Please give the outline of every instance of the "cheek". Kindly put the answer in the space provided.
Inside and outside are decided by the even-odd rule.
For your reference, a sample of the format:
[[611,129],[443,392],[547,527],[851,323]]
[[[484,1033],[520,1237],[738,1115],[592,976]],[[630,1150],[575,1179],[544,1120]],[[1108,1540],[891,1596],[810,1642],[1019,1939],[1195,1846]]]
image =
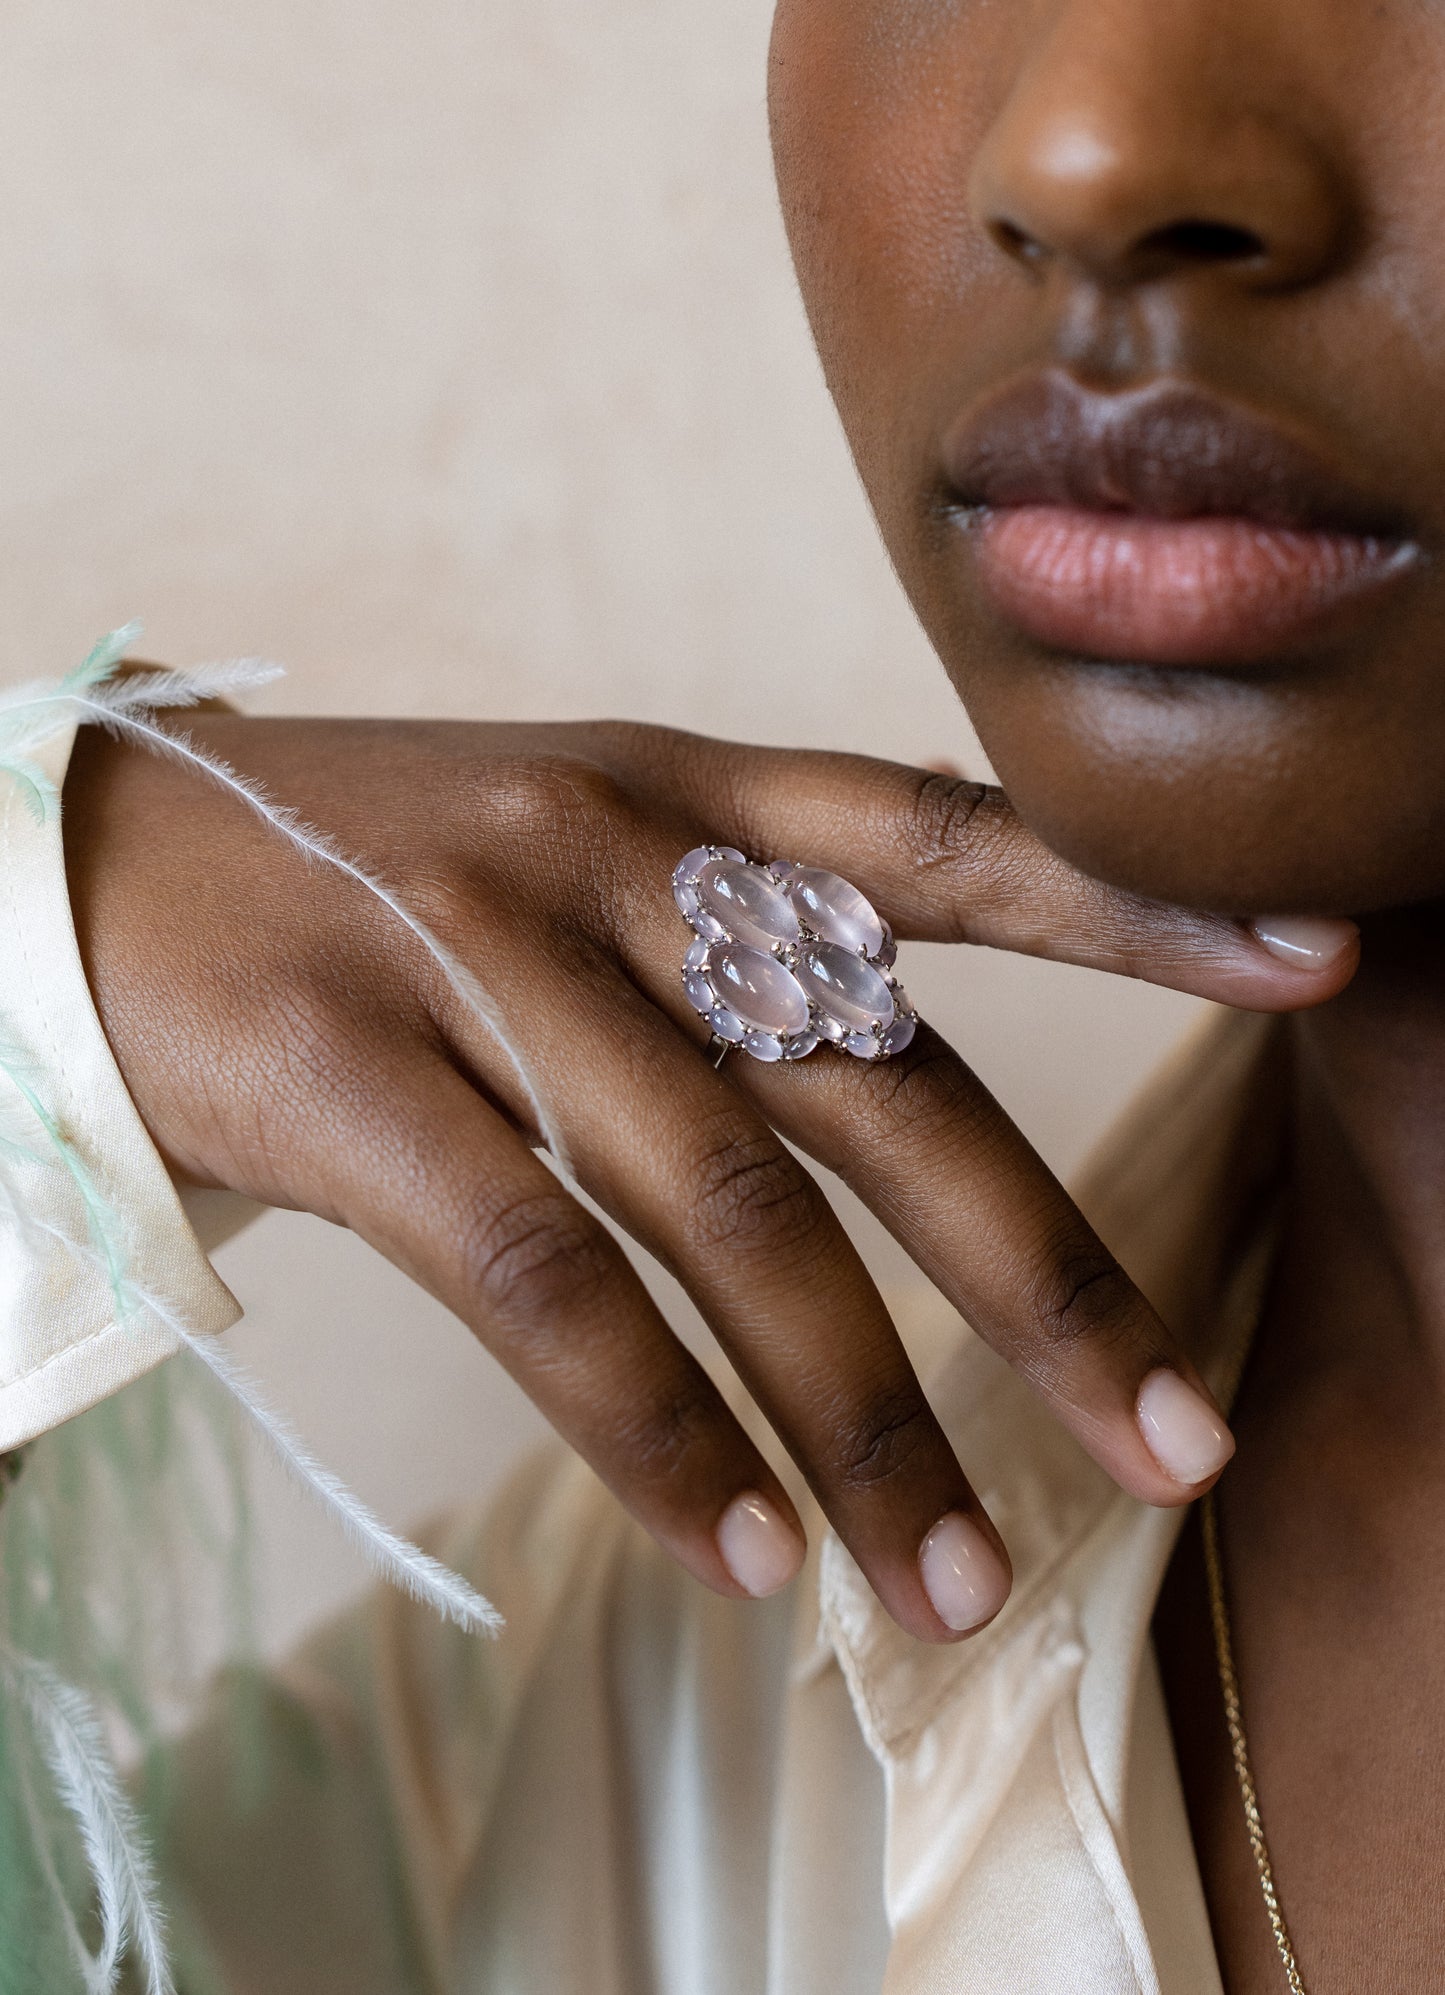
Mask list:
[[[968,193],[970,162],[989,117],[981,78],[998,66],[982,43],[997,33],[983,25],[992,8],[907,4],[907,0],[782,0],[774,21],[769,96],[775,163],[786,226],[809,318],[832,395],[884,528],[929,441],[939,399],[938,371],[958,350],[959,309],[972,297],[993,252],[971,218]],[[980,13],[975,60],[959,61],[959,11]]]

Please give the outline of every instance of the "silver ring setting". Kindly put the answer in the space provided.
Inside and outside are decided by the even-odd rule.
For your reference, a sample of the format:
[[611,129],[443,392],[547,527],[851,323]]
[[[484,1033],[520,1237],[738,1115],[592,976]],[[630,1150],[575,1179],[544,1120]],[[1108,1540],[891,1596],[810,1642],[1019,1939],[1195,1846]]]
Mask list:
[[719,1052],[735,1046],[766,1063],[801,1059],[826,1043],[862,1060],[886,1059],[904,1050],[916,1033],[917,1015],[893,971],[897,951],[890,928],[855,886],[827,870],[781,861],[751,863],[735,848],[708,844],[688,853],[673,872],[673,895],[694,936],[682,962],[682,984],[688,1000],[710,1026]]

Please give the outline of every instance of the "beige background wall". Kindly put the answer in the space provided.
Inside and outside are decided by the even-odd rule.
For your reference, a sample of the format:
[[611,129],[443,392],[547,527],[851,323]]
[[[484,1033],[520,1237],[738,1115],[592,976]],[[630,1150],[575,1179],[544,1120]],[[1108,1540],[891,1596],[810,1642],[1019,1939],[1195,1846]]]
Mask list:
[[[771,190],[762,98],[768,0],[253,0],[227,9],[163,0],[13,0],[0,65],[0,525],[6,583],[0,662],[7,675],[61,669],[103,628],[140,614],[151,655],[177,661],[258,651],[287,661],[292,675],[263,700],[270,710],[574,716],[611,712],[730,732],[983,765],[953,698],[893,585],[838,438],[796,300]],[[540,1423],[467,1335],[349,1238],[310,1220],[275,1214],[221,1253],[223,1272],[252,1311],[235,1341],[330,1461],[397,1521],[481,1491]],[[1008,958],[913,950],[909,987],[1064,1170],[1192,1013],[1187,1000]],[[276,1551],[267,1615],[278,1642],[356,1583],[356,1569],[318,1521],[265,1474],[262,1523]],[[903,1273],[897,1255],[859,1220],[866,1250],[890,1281]]]

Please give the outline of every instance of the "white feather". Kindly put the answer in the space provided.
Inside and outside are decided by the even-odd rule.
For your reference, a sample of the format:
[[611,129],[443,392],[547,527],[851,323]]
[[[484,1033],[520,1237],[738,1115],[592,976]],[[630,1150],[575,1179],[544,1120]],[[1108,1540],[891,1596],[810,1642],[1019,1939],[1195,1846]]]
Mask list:
[[102,1929],[102,1946],[95,1960],[98,1988],[112,1990],[127,1941],[139,1966],[146,1995],[174,1995],[153,1868],[139,1820],[117,1777],[98,1721],[83,1697],[45,1664],[6,1646],[0,1648],[0,1672],[27,1710],[38,1733],[56,1788],[79,1830],[95,1886]]
[[270,1445],[288,1471],[319,1500],[380,1575],[467,1632],[496,1634],[505,1624],[499,1611],[456,1573],[387,1527],[334,1473],[317,1461],[286,1421],[267,1405],[257,1387],[216,1338],[194,1331],[159,1298],[133,1288],[138,1301],[193,1352],[219,1380]]
[[111,1995],[118,1973],[118,1959],[113,1961],[111,1935],[102,1927],[100,1951],[93,1955],[83,1939],[75,1913],[57,1869],[51,1845],[51,1835],[42,1813],[29,1766],[21,1761],[15,1772],[32,1846],[73,1959],[87,1995]]
[[258,658],[214,662],[180,670],[159,670],[108,683],[102,694],[106,704],[116,710],[190,707],[208,699],[220,698],[257,689],[284,675],[284,666]]
[[76,1258],[104,1271],[111,1281],[123,1316],[143,1308],[199,1358],[227,1389],[296,1480],[313,1493],[380,1575],[469,1632],[497,1633],[504,1624],[502,1615],[461,1577],[387,1527],[334,1473],[318,1462],[285,1421],[267,1406],[259,1389],[214,1338],[197,1332],[161,1297],[137,1285],[125,1267],[118,1220],[92,1180],[86,1166],[34,1094],[11,1069],[0,1067],[25,1093],[54,1152],[56,1163],[67,1169],[81,1191],[92,1238],[85,1243],[27,1207],[7,1178],[4,1159],[19,1146],[0,1144],[0,1214],[21,1234],[58,1240]]

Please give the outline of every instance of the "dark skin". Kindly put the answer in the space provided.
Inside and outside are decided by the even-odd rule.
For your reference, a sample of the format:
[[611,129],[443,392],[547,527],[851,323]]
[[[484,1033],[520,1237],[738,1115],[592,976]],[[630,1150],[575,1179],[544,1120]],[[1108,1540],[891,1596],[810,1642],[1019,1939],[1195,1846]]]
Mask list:
[[[1220,1507],[1245,1704],[1277,1879],[1311,1991],[1433,1987],[1445,1956],[1445,1800],[1437,1760],[1445,1687],[1445,1231],[1438,1192],[1445,1175],[1445,701],[1440,684],[1445,438],[1445,256],[1439,229],[1445,13],[1400,0],[1017,0],[781,0],[774,35],[771,108],[785,210],[819,352],[892,557],[1021,814],[1050,846],[1109,883],[1218,912],[1263,905],[1362,917],[1364,967],[1342,996],[1294,1022],[1293,1174],[1280,1259],[1235,1418],[1240,1454],[1220,1487]],[[1172,672],[1043,643],[1001,612],[948,516],[943,442],[959,410],[1027,367],[1059,368],[1107,395],[1165,376],[1247,404],[1308,439],[1400,524],[1415,552],[1406,584],[1248,664]],[[1236,1995],[1284,1986],[1248,1848],[1219,1710],[1196,1529],[1189,1528],[1166,1586],[1156,1629],[1194,1833],[1226,1985]]]

